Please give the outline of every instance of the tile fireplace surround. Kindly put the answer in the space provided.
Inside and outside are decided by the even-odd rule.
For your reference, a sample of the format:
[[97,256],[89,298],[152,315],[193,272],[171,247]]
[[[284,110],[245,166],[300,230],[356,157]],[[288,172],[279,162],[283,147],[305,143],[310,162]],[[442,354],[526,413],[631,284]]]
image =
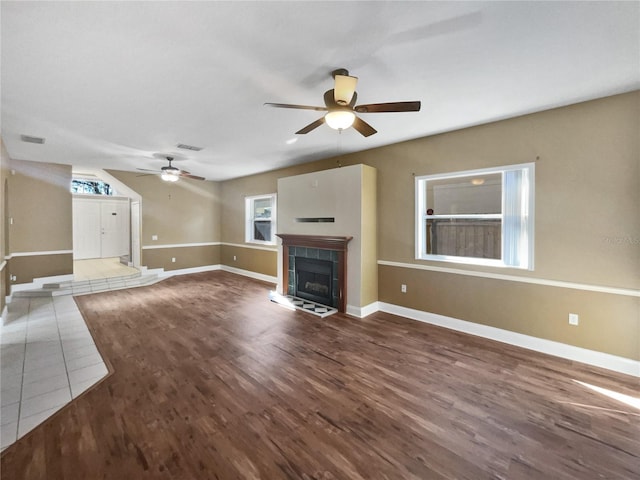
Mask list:
[[282,270],[283,286],[284,294],[291,293],[291,289],[294,285],[294,279],[290,277],[293,271],[293,265],[290,265],[290,258],[297,256],[330,260],[336,264],[337,282],[337,309],[341,312],[346,312],[347,252],[347,246],[353,237],[349,236],[327,236],[284,234],[276,234],[282,239],[283,253]]

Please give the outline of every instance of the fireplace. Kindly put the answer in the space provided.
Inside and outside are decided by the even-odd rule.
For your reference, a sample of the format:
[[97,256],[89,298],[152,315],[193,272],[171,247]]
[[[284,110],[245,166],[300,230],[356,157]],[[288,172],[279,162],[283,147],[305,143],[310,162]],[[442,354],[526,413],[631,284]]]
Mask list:
[[333,263],[329,260],[323,260],[296,256],[294,259],[294,296],[332,307],[336,307],[333,297]]
[[341,312],[346,312],[347,244],[353,237],[319,236],[309,235],[277,234],[282,240],[283,252],[281,268],[283,294],[293,295],[307,300],[337,308]]

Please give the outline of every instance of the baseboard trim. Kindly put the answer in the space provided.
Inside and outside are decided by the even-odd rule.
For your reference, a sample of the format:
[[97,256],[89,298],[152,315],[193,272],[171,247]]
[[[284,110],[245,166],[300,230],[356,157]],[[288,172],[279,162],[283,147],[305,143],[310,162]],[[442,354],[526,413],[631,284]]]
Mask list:
[[245,276],[266,282],[274,284],[278,283],[277,277],[267,275],[251,271],[236,268],[225,265],[220,265],[220,268],[224,271],[241,275]]
[[216,246],[222,244],[219,242],[199,242],[201,243],[174,244],[147,245],[142,246],[142,250],[160,249],[181,248],[186,248],[206,246]]
[[46,283],[60,283],[69,281],[73,281],[74,277],[73,274],[66,274],[62,275],[36,278],[30,283],[11,284],[11,293],[19,291],[39,289]]
[[363,318],[380,310],[379,303],[377,301],[362,307],[358,307],[351,305],[347,304],[346,309],[346,313],[359,318]]
[[165,270],[161,268],[157,269],[149,269],[145,270],[145,273],[150,274],[157,274],[159,278],[167,278],[178,275],[182,275],[205,272],[210,271],[220,270],[220,265],[206,265],[208,266],[203,266],[180,269],[172,270]]
[[603,368],[636,377],[640,377],[640,362],[630,359],[544,339],[484,325],[400,306],[383,302],[377,302],[380,311],[435,325],[470,334],[551,355]]
[[241,275],[270,283],[277,284],[277,277],[270,276],[251,271],[235,268],[220,264],[212,265],[189,268],[173,270],[165,270],[162,268],[158,268],[150,269],[146,267],[140,267],[141,272],[144,274],[156,274],[160,279],[168,278],[173,276],[219,270]]

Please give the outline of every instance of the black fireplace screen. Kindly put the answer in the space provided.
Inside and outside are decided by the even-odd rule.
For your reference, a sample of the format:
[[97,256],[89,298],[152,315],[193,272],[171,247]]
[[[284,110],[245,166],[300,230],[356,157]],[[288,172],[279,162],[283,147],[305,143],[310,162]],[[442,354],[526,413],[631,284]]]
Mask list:
[[330,261],[300,257],[295,257],[295,296],[325,305],[333,306],[332,297],[333,278],[332,271],[332,262]]

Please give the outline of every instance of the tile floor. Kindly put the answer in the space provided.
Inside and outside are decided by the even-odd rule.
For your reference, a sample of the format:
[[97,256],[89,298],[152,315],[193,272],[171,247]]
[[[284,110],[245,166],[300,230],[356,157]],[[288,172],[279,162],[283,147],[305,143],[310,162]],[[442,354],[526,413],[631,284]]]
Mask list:
[[7,447],[108,374],[108,370],[95,345],[92,337],[71,295],[55,297],[14,298],[8,306],[8,316],[4,326],[0,327],[0,393],[1,409],[0,416],[1,450]]
[[290,295],[282,295],[272,290],[269,295],[271,301],[279,304],[287,308],[300,310],[308,312],[320,317],[323,318],[338,312],[336,308],[320,304],[297,297]]
[[118,257],[112,258],[93,259],[79,260],[74,260],[73,264],[74,276],[74,281],[101,279],[116,277],[122,277],[139,273],[137,269],[133,267],[129,267],[121,263]]

